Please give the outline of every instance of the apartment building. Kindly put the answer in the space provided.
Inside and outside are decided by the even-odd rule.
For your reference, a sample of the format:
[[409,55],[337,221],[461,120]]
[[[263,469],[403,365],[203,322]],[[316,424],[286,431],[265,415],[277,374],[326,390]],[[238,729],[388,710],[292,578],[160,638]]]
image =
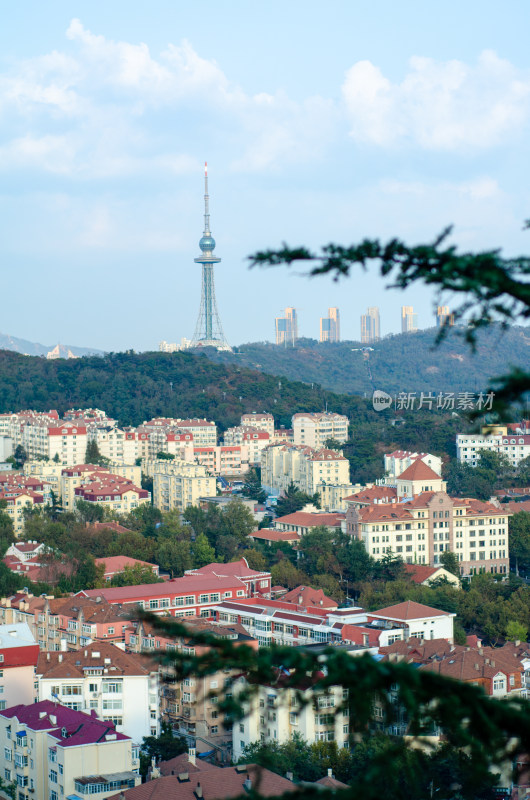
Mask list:
[[34,597],[31,593],[24,590],[9,598],[3,598],[0,602],[0,623],[7,624],[26,622],[41,650],[60,651],[77,650],[88,645],[97,640],[104,640],[117,643],[123,643],[125,639],[125,630],[130,623],[128,615],[130,609],[107,603],[101,598],[89,598],[78,595],[66,598],[55,598],[51,596]]
[[40,800],[56,800],[88,794],[96,794],[103,800],[123,788],[129,788],[139,784],[139,747],[133,747],[131,739],[115,729],[112,722],[99,720],[94,714],[87,714],[47,700],[29,705],[17,705],[0,712],[0,773],[6,781],[16,783],[17,800],[36,798]]
[[264,447],[268,446],[271,441],[271,435],[266,431],[261,429],[248,426],[239,426],[227,429],[224,435],[224,442],[225,446],[237,446],[246,447],[248,454],[248,461],[253,466],[261,464],[261,453]]
[[[260,685],[254,695],[244,703],[245,717],[233,725],[233,760],[240,760],[246,747],[253,742],[286,742],[296,733],[309,742],[329,741],[337,743],[338,748],[350,746],[350,728],[347,704],[347,691],[340,686],[327,687],[325,691],[315,691],[312,687],[301,690],[281,687],[281,675],[278,675],[278,682],[273,685]],[[249,688],[245,677],[240,677],[234,682],[233,691],[236,695]]]
[[145,473],[153,477],[153,505],[163,511],[169,511],[175,509],[183,512],[188,506],[197,505],[199,498],[205,495],[216,495],[216,478],[209,474],[206,466],[175,459],[175,460],[144,459],[141,464]]
[[26,623],[15,623],[7,625],[0,625],[0,710],[19,704],[29,704],[35,701],[34,673],[39,653],[39,648],[29,627]]
[[314,528],[323,526],[330,529],[341,530],[345,519],[345,513],[328,513],[320,511],[311,512],[307,511],[298,511],[281,517],[277,517],[274,521],[274,528],[279,531],[291,531],[296,533],[300,537],[312,531]]
[[59,492],[59,498],[65,510],[73,510],[75,506],[76,494],[75,490],[83,485],[105,481],[107,477],[112,478],[118,477],[131,482],[136,486],[141,486],[141,467],[134,465],[127,465],[113,464],[104,467],[90,464],[81,463],[62,469],[60,477]]
[[[173,579],[163,583],[85,590],[77,594],[75,598],[100,598],[110,604],[120,606],[131,611],[133,606],[139,606],[158,614],[180,617],[191,616],[212,617],[215,606],[223,600],[248,596],[248,586],[240,577],[222,577],[214,574],[194,575]],[[221,567],[226,567],[229,565],[215,565]]]
[[519,463],[530,455],[530,433],[520,433],[509,431],[507,426],[490,426],[480,434],[458,434],[456,438],[457,457],[460,462],[473,466],[477,465],[481,452],[490,451],[506,456],[511,466],[517,467]]
[[334,451],[324,448],[315,451],[307,445],[293,445],[282,443],[266,447],[262,450],[261,463],[261,478],[262,484],[267,491],[279,494],[286,491],[290,484],[294,483],[300,490],[311,495],[318,491],[324,486],[350,486],[349,475],[349,462],[340,451]]
[[384,456],[385,483],[392,484],[408,467],[412,466],[413,462],[419,459],[441,477],[442,472],[442,462],[441,458],[428,453],[425,453],[397,450]]
[[75,652],[40,652],[35,672],[38,688],[38,700],[58,701],[63,705],[78,711],[93,712],[104,722],[109,722],[120,732],[130,736],[134,743],[141,744],[143,737],[159,735],[159,666],[142,656],[125,652],[114,644],[100,641],[86,646]]
[[22,444],[30,459],[44,458],[50,460],[57,457],[63,465],[73,465],[84,461],[88,442],[86,425],[68,421],[59,420],[51,422],[44,419],[39,419],[27,423],[22,430]]
[[418,330],[417,316],[414,312],[413,306],[401,306],[401,332],[403,333],[414,332]]
[[285,310],[285,316],[281,317],[275,318],[275,331],[276,343],[277,345],[294,346],[298,338],[298,326],[296,309],[292,307],[287,307]]
[[274,417],[272,414],[251,412],[253,413],[242,414],[241,419],[241,426],[251,427],[266,431],[272,440],[275,432],[274,423]]
[[406,563],[427,564],[433,566],[440,564],[440,556],[445,551],[455,552],[459,561],[461,576],[465,577],[482,572],[506,575],[509,570],[508,520],[511,515],[508,511],[491,503],[467,498],[452,498],[443,491],[426,491],[405,502],[370,505],[359,508],[353,502],[346,513],[346,533],[363,541],[368,553],[378,560],[390,553],[401,556]]
[[13,483],[10,485],[4,484],[4,488],[0,488],[0,500],[5,500],[7,506],[2,510],[12,519],[14,533],[17,538],[23,536],[24,528],[24,511],[28,508],[41,508],[45,503],[43,495],[29,489],[20,488]]
[[79,500],[100,505],[119,514],[125,514],[144,504],[150,504],[151,497],[149,492],[141,488],[130,481],[117,475],[100,473],[91,482],[83,484],[74,489],[74,506]]
[[348,428],[349,424],[347,416],[329,412],[316,412],[314,413],[298,413],[293,415],[292,420],[295,444],[305,445],[315,449],[320,449],[325,447],[327,440],[333,439],[343,444],[348,438]]
[[119,428],[114,425],[98,423],[88,426],[87,433],[87,442],[95,442],[101,455],[113,462],[130,465],[134,465],[137,457],[137,442],[133,432]]
[[196,446],[215,446],[217,443],[217,428],[215,422],[204,419],[189,419],[155,418],[151,420],[144,422],[141,428],[151,430],[154,428],[175,428],[181,431],[192,435],[193,441]]
[[340,342],[340,313],[337,307],[328,308],[328,317],[320,318],[320,331],[319,342]]
[[249,470],[250,464],[249,448],[245,445],[224,445],[222,446],[194,447],[194,460],[199,464],[205,467],[210,473],[215,475],[238,476],[244,475]]

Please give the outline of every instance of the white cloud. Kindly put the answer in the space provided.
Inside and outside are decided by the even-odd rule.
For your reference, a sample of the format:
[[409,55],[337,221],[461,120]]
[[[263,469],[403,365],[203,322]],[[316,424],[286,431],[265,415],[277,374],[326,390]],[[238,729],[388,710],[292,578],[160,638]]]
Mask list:
[[473,148],[485,148],[495,146],[521,131],[528,118],[530,107],[530,75],[517,70],[511,63],[500,58],[493,51],[484,51],[474,66],[455,60],[440,63],[428,58],[412,57],[409,62],[410,70],[401,83],[393,83],[370,61],[359,61],[347,71],[342,88],[343,98],[351,126],[350,134],[356,141],[388,146],[407,140],[426,149],[446,151]]

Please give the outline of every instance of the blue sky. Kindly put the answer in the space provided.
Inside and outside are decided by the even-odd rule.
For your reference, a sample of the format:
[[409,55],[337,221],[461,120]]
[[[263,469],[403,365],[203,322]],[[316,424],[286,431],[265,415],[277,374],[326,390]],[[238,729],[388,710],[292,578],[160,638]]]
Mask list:
[[444,4],[305,0],[243,2],[215,0],[91,3],[30,0],[4,8],[0,36],[0,241],[4,293],[0,331],[49,344],[59,342],[110,349],[155,349],[159,340],[175,341],[193,334],[200,300],[200,268],[193,263],[202,229],[202,168],[209,162],[212,228],[222,262],[216,269],[217,301],[230,343],[273,339],[275,317],[288,304],[298,307],[301,335],[318,336],[318,320],[330,306],[340,306],[344,338],[359,337],[359,318],[367,306],[380,305],[382,333],[398,331],[400,305],[414,305],[422,328],[433,324],[432,295],[421,287],[402,293],[385,291],[380,279],[365,273],[338,284],[326,279],[310,280],[285,270],[248,270],[245,256],[259,248],[288,244],[350,243],[365,236],[402,237],[411,243],[430,240],[449,223],[455,224],[454,239],[463,249],[501,247],[510,255],[529,251],[530,234],[522,232],[522,221],[530,215],[529,153],[530,57],[527,41],[530,18],[528,2],[448,2]]

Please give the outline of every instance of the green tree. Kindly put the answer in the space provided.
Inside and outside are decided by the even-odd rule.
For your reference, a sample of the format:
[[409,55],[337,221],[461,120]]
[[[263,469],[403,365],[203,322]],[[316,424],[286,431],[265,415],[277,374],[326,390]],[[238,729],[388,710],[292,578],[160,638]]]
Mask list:
[[440,561],[441,565],[449,572],[450,572],[456,576],[460,577],[460,568],[458,559],[457,555],[453,552],[446,550],[440,555]]
[[286,587],[290,589],[294,588],[300,585],[308,585],[310,581],[306,573],[296,567],[287,559],[283,558],[276,564],[272,566],[271,570],[272,584]]
[[265,571],[267,568],[267,560],[262,552],[254,548],[250,548],[242,552],[243,557],[246,559],[248,564],[250,568],[259,571]]
[[244,496],[255,500],[261,504],[265,503],[266,497],[266,493],[262,488],[260,478],[255,468],[250,468],[245,477],[245,481],[243,486],[242,493]]
[[17,469],[21,469],[25,463],[28,459],[28,455],[25,449],[22,445],[17,445],[14,452],[13,456],[15,465]]
[[174,455],[164,451],[159,451],[155,457],[159,460],[174,460],[175,456]]
[[185,540],[181,541],[169,538],[164,538],[159,543],[155,553],[155,559],[162,569],[167,570],[171,575],[171,577],[179,577],[183,575],[185,571],[194,568],[190,542]]
[[97,444],[96,440],[89,440],[87,444],[85,455],[85,463],[89,464],[98,465],[107,465],[109,460],[102,455]]
[[530,512],[522,511],[514,514],[508,521],[509,545],[510,561],[513,565],[517,576],[520,570],[525,574],[530,573]]
[[318,494],[311,496],[303,492],[292,482],[287,488],[284,494],[278,498],[276,509],[277,516],[282,517],[300,510],[305,506],[309,504],[314,504],[318,509],[320,506],[320,500]]
[[99,522],[103,521],[105,514],[105,507],[99,504],[78,499],[76,502],[76,513],[83,522]]
[[146,584],[163,582],[163,579],[156,576],[150,567],[139,564],[135,564],[131,566],[126,565],[121,573],[114,574],[109,585],[114,586],[129,586]]
[[518,641],[523,642],[527,640],[528,631],[528,627],[514,620],[510,620],[506,626],[505,635],[507,640],[512,642]]
[[161,734],[157,737],[151,736],[143,738],[140,755],[140,773],[144,779],[146,775],[153,758],[157,761],[156,762],[169,760],[183,753],[187,752],[188,748],[187,740],[183,737],[178,736],[174,736],[171,726],[167,721],[162,721],[161,726]]
[[193,568],[199,568],[216,561],[215,552],[214,548],[209,544],[208,539],[204,533],[199,533],[195,539],[191,546],[193,563]]

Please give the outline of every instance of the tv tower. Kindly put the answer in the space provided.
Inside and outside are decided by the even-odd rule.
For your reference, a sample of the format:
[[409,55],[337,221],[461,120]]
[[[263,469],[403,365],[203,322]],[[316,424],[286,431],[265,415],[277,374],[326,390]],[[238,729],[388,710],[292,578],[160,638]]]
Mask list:
[[231,351],[231,348],[225,338],[216,304],[214,281],[214,264],[219,263],[221,258],[214,256],[213,252],[216,243],[210,231],[210,223],[207,164],[205,161],[205,195],[204,232],[198,244],[203,254],[193,261],[202,265],[202,285],[200,309],[194,336],[190,347],[214,347],[218,350]]

